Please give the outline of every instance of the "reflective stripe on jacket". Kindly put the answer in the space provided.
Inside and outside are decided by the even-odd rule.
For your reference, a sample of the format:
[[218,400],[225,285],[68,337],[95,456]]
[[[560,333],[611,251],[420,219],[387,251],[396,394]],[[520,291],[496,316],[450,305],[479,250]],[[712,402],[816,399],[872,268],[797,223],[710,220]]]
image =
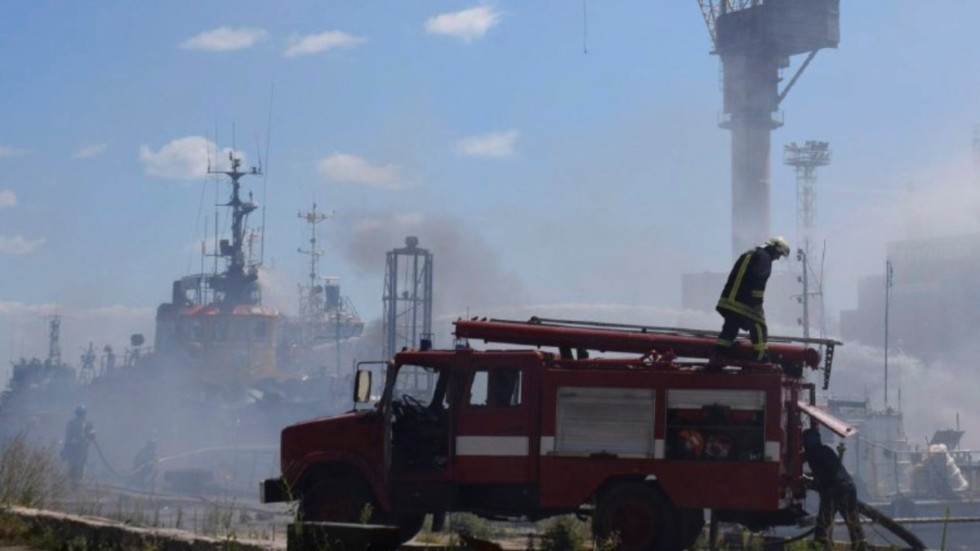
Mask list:
[[729,275],[716,308],[720,311],[724,310],[745,316],[754,321],[765,323],[762,306],[766,284],[771,273],[772,261],[772,256],[765,248],[759,247],[742,254],[736,261]]

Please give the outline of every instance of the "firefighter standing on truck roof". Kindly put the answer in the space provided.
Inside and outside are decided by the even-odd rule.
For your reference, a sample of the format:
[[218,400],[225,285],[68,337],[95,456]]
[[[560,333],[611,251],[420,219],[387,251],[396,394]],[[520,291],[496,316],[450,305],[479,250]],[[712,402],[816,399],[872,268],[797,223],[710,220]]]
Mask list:
[[866,551],[867,547],[857,510],[857,501],[856,490],[853,480],[844,467],[838,454],[830,447],[821,443],[820,433],[817,429],[811,428],[803,431],[804,459],[812,471],[815,489],[820,493],[819,509],[814,535],[814,542],[829,550],[833,549],[832,538],[834,516],[839,512],[847,525],[851,542],[851,548],[857,551]]
[[762,307],[766,283],[770,276],[773,261],[789,255],[790,247],[782,237],[774,237],[761,246],[743,253],[735,262],[717,304],[716,309],[724,318],[724,323],[715,343],[716,358],[710,363],[711,367],[719,367],[721,358],[730,355],[736,337],[740,329],[748,330],[753,346],[753,359],[763,361],[767,360],[767,329],[764,312]]

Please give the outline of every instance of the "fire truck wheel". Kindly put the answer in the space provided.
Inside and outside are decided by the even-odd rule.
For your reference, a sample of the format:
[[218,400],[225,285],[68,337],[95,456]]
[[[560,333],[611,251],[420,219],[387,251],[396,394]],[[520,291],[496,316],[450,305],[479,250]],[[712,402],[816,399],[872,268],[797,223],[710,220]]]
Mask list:
[[418,513],[406,513],[395,518],[395,524],[399,527],[401,542],[404,543],[412,539],[421,529],[424,523],[425,515]]
[[641,482],[622,482],[606,491],[599,499],[593,521],[593,530],[598,540],[606,540],[615,535],[619,542],[619,550],[624,551],[674,551],[679,550],[676,517],[674,508],[658,490]]
[[704,519],[704,509],[679,509],[677,512],[681,533],[678,547],[682,549],[688,549],[692,547],[701,533],[705,524]]
[[326,476],[315,482],[311,488],[303,493],[300,502],[300,517],[302,521],[317,521],[355,523],[364,521],[363,515],[367,513],[366,507],[370,506],[376,514],[378,510],[371,489],[364,481],[358,478],[338,476]]

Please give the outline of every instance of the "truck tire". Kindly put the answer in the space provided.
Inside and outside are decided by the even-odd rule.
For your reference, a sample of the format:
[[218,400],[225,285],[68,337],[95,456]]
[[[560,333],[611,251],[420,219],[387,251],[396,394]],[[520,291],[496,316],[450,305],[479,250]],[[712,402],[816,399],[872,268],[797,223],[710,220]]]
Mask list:
[[393,523],[399,527],[400,533],[401,543],[405,543],[415,537],[421,529],[424,523],[425,518],[425,514],[421,513],[408,513],[398,516]]
[[678,509],[677,512],[680,530],[680,535],[678,545],[679,549],[691,549],[701,534],[705,523],[703,509]]
[[675,510],[659,490],[641,482],[623,482],[617,484],[602,494],[599,498],[593,520],[593,532],[598,540],[606,540],[615,535],[619,543],[618,548],[622,551],[679,551],[679,537]]
[[[345,476],[330,475],[318,479],[308,490],[304,491],[300,499],[299,517],[301,521],[311,521],[357,523],[367,520],[369,523],[379,512],[371,488],[360,478]],[[368,505],[371,509],[371,518],[364,519]]]

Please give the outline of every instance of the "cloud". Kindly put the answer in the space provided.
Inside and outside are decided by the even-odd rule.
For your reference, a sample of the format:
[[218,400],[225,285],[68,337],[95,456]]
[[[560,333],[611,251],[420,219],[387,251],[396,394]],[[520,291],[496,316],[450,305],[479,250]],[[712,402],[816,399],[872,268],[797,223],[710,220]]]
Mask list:
[[440,34],[460,38],[466,42],[470,42],[483,37],[489,29],[496,25],[500,19],[500,13],[488,7],[476,7],[457,12],[446,13],[431,17],[426,22],[425,27],[426,31],[432,34]]
[[311,35],[293,37],[290,41],[290,45],[285,51],[283,55],[286,57],[295,57],[314,54],[334,49],[351,48],[355,47],[367,41],[367,39],[362,37],[358,37],[339,31],[329,31]]
[[3,208],[16,206],[17,200],[16,194],[12,191],[8,190],[0,190],[0,208]]
[[[213,142],[201,136],[190,136],[171,141],[156,151],[145,145],[140,147],[139,158],[144,164],[146,175],[175,180],[197,180],[203,178],[207,173],[209,165],[215,170],[221,169],[232,150],[228,148],[221,149],[218,153],[218,146]],[[244,155],[239,152],[234,152],[236,156],[242,158],[244,164]]]
[[180,45],[181,49],[210,51],[215,52],[232,51],[250,48],[267,37],[268,33],[264,30],[260,29],[221,27],[210,31],[203,32],[186,40]]
[[515,155],[515,144],[520,132],[512,130],[511,131],[491,133],[486,135],[469,137],[458,141],[456,145],[457,153],[462,156],[473,157],[507,158]]
[[27,151],[23,149],[15,148],[7,146],[0,146],[0,158],[5,158],[20,157],[26,155]]
[[361,184],[371,187],[390,189],[397,189],[409,186],[399,175],[399,167],[395,165],[376,166],[363,159],[353,155],[339,153],[335,153],[319,161],[318,168],[319,173],[331,181]]
[[21,236],[11,237],[13,238],[0,235],[0,254],[7,255],[24,255],[32,253],[44,243],[45,239],[36,239],[32,240],[26,239]]
[[81,147],[72,154],[72,157],[78,159],[85,159],[92,158],[99,155],[105,151],[108,146],[104,143],[97,143],[93,144],[89,144]]

